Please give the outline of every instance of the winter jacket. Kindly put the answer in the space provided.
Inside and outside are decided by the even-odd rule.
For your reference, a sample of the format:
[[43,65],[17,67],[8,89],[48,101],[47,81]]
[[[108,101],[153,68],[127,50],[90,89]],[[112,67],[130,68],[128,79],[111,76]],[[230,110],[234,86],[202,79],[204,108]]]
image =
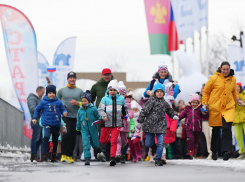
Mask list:
[[[98,82],[93,85],[91,89],[91,103],[93,103],[96,99],[96,105],[97,109],[100,103],[102,98],[104,97],[107,90],[107,85],[108,87],[109,82],[106,82],[101,78]],[[113,75],[111,79],[112,81],[113,79]]]
[[126,132],[126,133],[130,132],[130,121],[129,123],[130,119],[129,118],[127,119],[123,119],[123,127],[120,128],[121,133],[122,132]]
[[167,130],[166,134],[164,138],[164,143],[166,144],[173,143],[175,140],[175,133],[177,128],[178,122],[178,120],[173,120],[172,118],[168,118],[170,117],[165,113],[166,118],[167,122]]
[[167,123],[165,115],[165,111],[167,113],[169,117],[173,118],[176,114],[177,115],[174,111],[164,99],[165,98],[158,98],[154,96],[155,97],[150,97],[149,99],[144,106],[141,111],[138,119],[138,123],[144,123],[143,126],[143,130],[144,132],[161,134],[161,133],[165,134],[167,129]]
[[[36,108],[39,104],[41,101],[37,95],[33,93],[30,93],[27,99],[27,103],[31,116],[32,120],[33,118],[33,116]],[[41,117],[41,113],[40,112],[38,119]]]
[[[235,107],[235,119],[233,123],[233,124],[244,123],[245,121],[245,106],[239,106],[236,102]],[[242,101],[245,102],[245,91],[244,91],[240,93],[239,96]]]
[[98,108],[98,112],[102,119],[106,117],[108,118],[108,121],[103,122],[102,127],[123,127],[123,120],[122,115],[124,116],[128,114],[127,109],[127,107],[125,103],[124,97],[119,94],[116,94],[118,95],[112,97],[109,93],[106,93],[106,94],[102,99]]
[[[98,136],[98,128],[97,124],[92,125],[93,122],[99,120],[101,118],[96,107],[92,104],[90,102],[85,108],[81,107],[79,109],[77,115],[77,119],[76,130],[81,131],[82,129],[83,128],[91,132],[90,133]],[[88,120],[87,122],[86,120],[86,116]]]
[[228,122],[233,122],[235,118],[235,101],[238,97],[238,95],[236,89],[236,78],[232,75],[234,75],[234,70],[231,69],[230,72],[229,76],[225,77],[223,75],[220,71],[216,71],[214,75],[210,77],[210,78],[206,84],[204,89],[203,91],[202,104],[209,105],[208,107],[209,111],[209,125],[212,126],[222,126],[222,118],[223,116],[227,123]]
[[62,116],[64,112],[67,112],[64,106],[57,96],[53,99],[50,99],[46,96],[45,95],[43,99],[40,103],[36,108],[33,117],[33,119],[38,119],[39,115],[39,114],[42,110],[42,125],[45,126],[51,126],[60,127],[61,123],[61,114]]
[[192,108],[190,105],[187,105],[184,110],[179,116],[179,120],[183,120],[181,119],[185,118],[185,130],[188,130],[201,132],[202,130],[202,121],[204,120],[208,120],[208,114],[202,114],[201,110],[202,106],[201,103],[197,108],[193,109]]

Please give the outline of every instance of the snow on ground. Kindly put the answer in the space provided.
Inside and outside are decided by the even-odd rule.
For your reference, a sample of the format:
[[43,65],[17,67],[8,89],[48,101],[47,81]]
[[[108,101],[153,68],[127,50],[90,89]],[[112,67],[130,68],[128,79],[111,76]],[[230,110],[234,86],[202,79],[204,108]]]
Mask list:
[[226,168],[231,168],[233,170],[237,171],[241,171],[245,172],[245,160],[243,160],[231,159],[227,161],[223,161],[222,159],[218,159],[217,161],[202,159],[195,159],[193,160],[167,160],[168,164],[175,165],[195,166],[215,167]]

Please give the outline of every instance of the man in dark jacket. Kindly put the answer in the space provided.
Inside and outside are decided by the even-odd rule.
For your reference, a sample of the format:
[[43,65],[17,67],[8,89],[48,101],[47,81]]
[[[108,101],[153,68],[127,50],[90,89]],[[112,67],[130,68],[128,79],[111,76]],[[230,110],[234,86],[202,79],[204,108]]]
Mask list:
[[[101,100],[105,95],[107,88],[108,85],[111,80],[113,80],[113,77],[110,69],[108,68],[106,68],[102,70],[101,79],[96,83],[92,86],[91,91],[91,103],[94,103],[96,99],[96,104],[95,104],[98,109],[99,103],[100,105]],[[107,160],[110,160],[110,148],[109,144],[103,145],[100,142],[100,147],[103,153],[103,154],[107,156]],[[101,128],[99,126],[99,138],[101,133]],[[97,154],[95,154],[95,157],[97,157]]]
[[[32,163],[34,159],[35,160],[38,162],[41,162],[37,155],[37,152],[42,142],[42,130],[39,124],[39,122],[35,123],[37,124],[35,126],[31,121],[31,127],[33,130],[32,138],[31,143],[31,161]],[[30,93],[27,99],[27,102],[28,106],[31,116],[32,120],[36,108],[39,103],[40,103],[45,91],[44,87],[40,86],[36,88],[36,93]],[[40,114],[38,120],[38,122],[40,118]]]

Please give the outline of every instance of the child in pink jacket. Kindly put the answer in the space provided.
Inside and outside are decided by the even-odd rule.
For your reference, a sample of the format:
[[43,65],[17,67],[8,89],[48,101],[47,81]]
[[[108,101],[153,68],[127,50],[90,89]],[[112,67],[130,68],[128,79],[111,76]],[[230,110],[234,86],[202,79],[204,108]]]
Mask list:
[[190,99],[189,103],[181,113],[179,116],[179,120],[183,120],[181,119],[185,118],[185,126],[186,134],[187,152],[188,150],[187,158],[189,159],[193,159],[193,157],[195,157],[197,150],[199,141],[202,131],[202,121],[205,120],[205,121],[208,120],[208,116],[207,112],[202,112],[201,110],[202,106],[200,101],[199,100],[199,95],[197,94],[192,94]]
[[[130,130],[130,125],[129,121],[132,117],[133,118],[133,112],[128,110],[128,115],[129,115],[126,119],[126,116],[123,120],[123,127],[121,127],[119,136],[118,137],[117,146],[116,157],[116,161],[118,162],[122,162],[120,163],[125,164],[126,157],[127,153],[127,144],[128,142],[127,137]],[[122,81],[120,81],[119,84],[119,91],[120,95],[126,98],[126,87]],[[126,103],[127,105],[128,107],[128,103]]]

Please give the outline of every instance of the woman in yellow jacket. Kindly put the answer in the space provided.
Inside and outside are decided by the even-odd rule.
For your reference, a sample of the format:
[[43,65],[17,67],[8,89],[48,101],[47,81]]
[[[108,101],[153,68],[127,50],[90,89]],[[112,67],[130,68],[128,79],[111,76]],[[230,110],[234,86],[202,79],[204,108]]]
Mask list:
[[211,147],[212,153],[212,159],[217,161],[217,150],[218,142],[220,135],[220,130],[222,127],[222,150],[223,160],[227,160],[231,157],[232,147],[232,134],[231,129],[232,123],[235,118],[235,101],[240,105],[244,105],[244,102],[240,100],[236,90],[236,78],[232,75],[234,75],[234,70],[230,68],[229,62],[222,62],[221,66],[218,69],[213,76],[212,75],[204,87],[202,100],[203,108],[206,110],[208,104],[209,118],[209,124],[212,128],[213,126],[212,133]]
[[[245,107],[239,106],[240,105],[236,103],[235,108],[235,119],[233,125],[234,123],[235,135],[237,142],[237,144],[239,148],[239,152],[240,156],[239,155],[238,159],[242,159],[245,158],[245,152],[244,141],[245,123]],[[236,90],[237,88],[237,93],[238,93],[241,100],[245,102],[245,89],[243,92],[241,83],[237,83]]]

